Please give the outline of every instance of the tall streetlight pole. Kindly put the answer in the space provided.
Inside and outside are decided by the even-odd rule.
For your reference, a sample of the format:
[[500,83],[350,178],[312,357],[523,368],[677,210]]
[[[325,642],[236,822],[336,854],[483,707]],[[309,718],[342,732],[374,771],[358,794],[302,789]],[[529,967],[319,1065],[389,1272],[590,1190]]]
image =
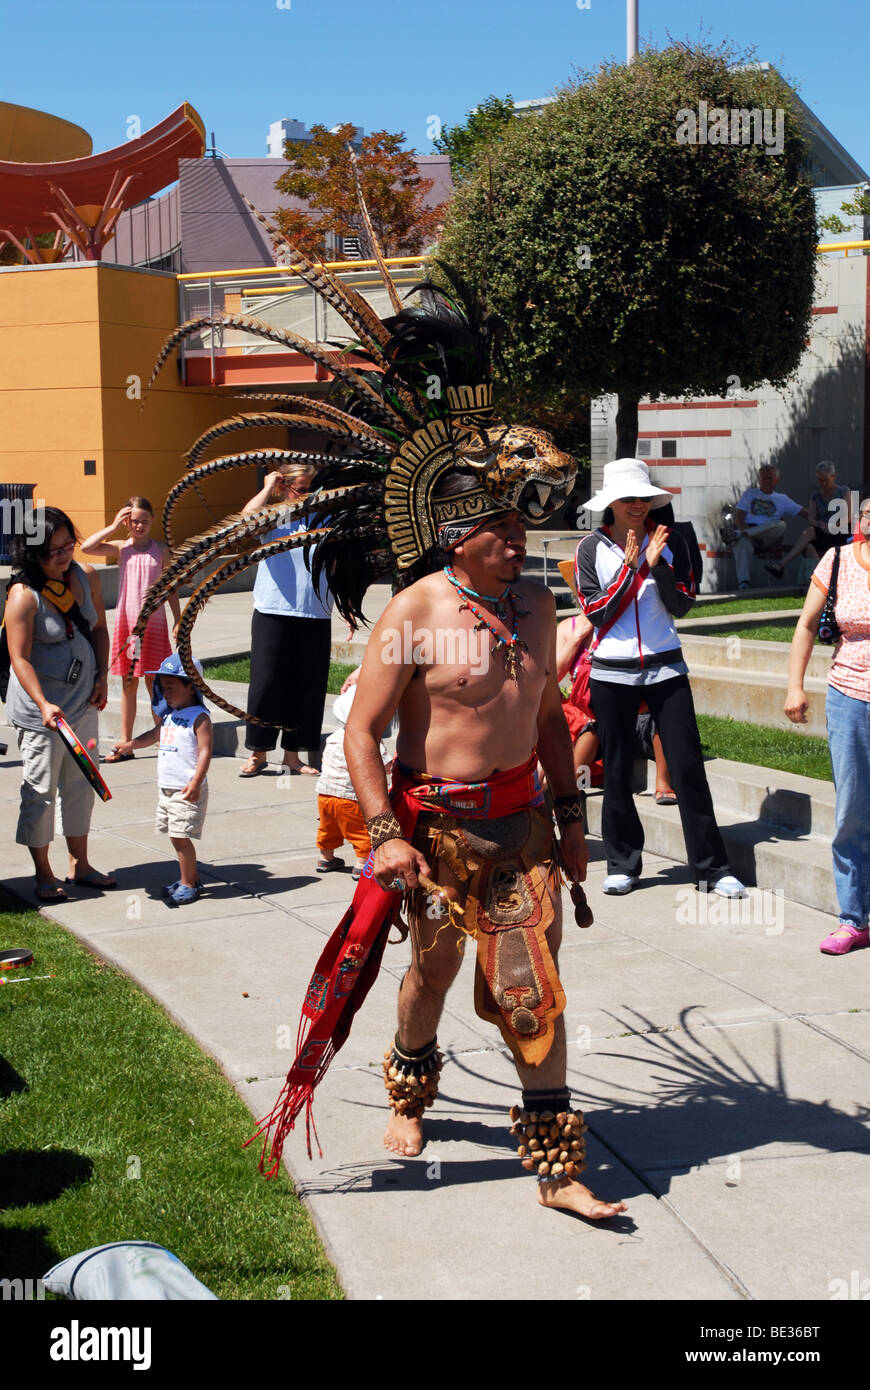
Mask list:
[[631,64],[637,55],[638,47],[638,0],[626,0],[626,40],[627,64]]

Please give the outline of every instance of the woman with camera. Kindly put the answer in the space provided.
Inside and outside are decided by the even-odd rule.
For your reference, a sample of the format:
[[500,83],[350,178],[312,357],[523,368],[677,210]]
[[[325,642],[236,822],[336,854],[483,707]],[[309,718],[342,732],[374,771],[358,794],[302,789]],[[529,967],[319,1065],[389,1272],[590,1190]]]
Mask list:
[[39,534],[18,534],[12,539],[12,569],[4,618],[10,662],[7,708],[9,722],[16,727],[24,767],[16,841],[29,848],[36,874],[36,897],[40,903],[64,902],[68,894],[55,880],[48,857],[55,826],[55,802],[60,796],[60,821],[68,846],[70,871],[66,883],[101,891],[116,887],[115,882],[90,866],[87,844],[94,792],[68,754],[57,730],[57,718],[62,716],[85,745],[95,746],[98,735],[98,711],[106,707],[109,642],[101,590],[94,570],[72,562],[77,534],[68,516],[59,509],[45,506],[33,513],[40,520]]
[[828,550],[815,569],[792,640],[785,714],[793,723],[806,723],[808,702],[804,687],[805,673],[816,638],[836,643],[829,673],[826,703],[826,724],[836,797],[836,828],[832,845],[833,869],[839,909],[839,925],[821,942],[820,951],[837,956],[870,944],[870,838],[867,831],[870,824],[870,496],[860,503],[857,529],[851,545]]

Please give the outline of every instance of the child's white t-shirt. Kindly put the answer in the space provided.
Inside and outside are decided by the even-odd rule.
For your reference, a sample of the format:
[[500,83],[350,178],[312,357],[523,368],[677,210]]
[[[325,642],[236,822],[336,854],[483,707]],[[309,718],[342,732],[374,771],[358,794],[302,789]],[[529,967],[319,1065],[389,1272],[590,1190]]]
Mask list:
[[[198,743],[194,726],[199,716],[205,714],[208,719],[208,712],[202,704],[193,704],[180,709],[170,709],[163,719],[161,727],[157,771],[158,786],[172,790],[184,788],[195,774],[198,758]],[[203,787],[207,786],[207,779],[203,779]]]

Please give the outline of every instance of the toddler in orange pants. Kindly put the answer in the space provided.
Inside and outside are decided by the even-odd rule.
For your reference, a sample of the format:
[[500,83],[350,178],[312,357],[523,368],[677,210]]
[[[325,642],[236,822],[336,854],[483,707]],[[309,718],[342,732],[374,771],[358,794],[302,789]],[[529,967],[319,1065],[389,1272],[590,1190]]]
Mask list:
[[[318,874],[346,868],[344,861],[336,857],[335,850],[346,841],[354,848],[356,860],[352,873],[354,880],[359,879],[371,849],[369,837],[349,774],[344,754],[344,728],[356,690],[355,686],[336,698],[333,713],[341,727],[327,738],[323,753],[321,774],[317,783],[319,820],[316,844],[320,855],[316,867]],[[381,759],[387,764],[388,758],[386,746],[381,741],[380,748]]]

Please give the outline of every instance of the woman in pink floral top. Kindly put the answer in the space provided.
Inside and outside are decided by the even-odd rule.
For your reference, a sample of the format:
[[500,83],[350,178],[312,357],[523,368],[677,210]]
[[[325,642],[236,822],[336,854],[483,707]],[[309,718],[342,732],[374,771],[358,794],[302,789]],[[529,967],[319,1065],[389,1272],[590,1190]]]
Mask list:
[[784,712],[793,723],[806,722],[807,700],[803,682],[830,584],[834,557],[840,555],[835,614],[841,636],[834,651],[828,681],[826,720],[836,796],[836,829],[832,845],[834,875],[841,923],[820,945],[823,953],[839,955],[870,944],[870,675],[870,497],[860,504],[857,530],[852,544],[826,553],[816,567],[791,646],[788,693]]

